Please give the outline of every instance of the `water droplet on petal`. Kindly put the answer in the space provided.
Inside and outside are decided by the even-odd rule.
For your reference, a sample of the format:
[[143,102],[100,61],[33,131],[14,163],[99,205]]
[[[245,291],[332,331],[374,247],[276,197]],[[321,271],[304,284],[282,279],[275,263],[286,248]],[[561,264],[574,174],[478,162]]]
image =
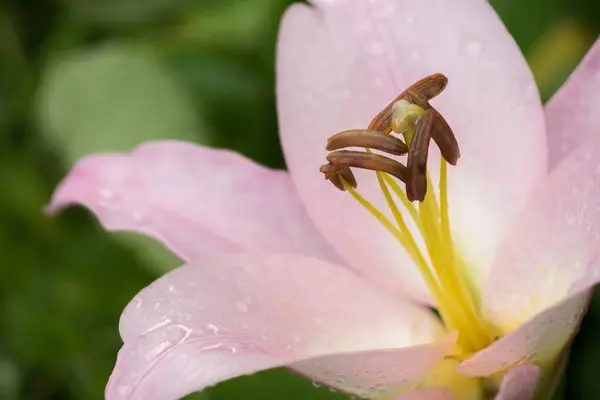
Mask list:
[[134,298],[133,301],[134,305],[136,309],[140,309],[141,308],[143,304],[143,300],[138,298]]
[[114,197],[115,195],[113,190],[104,188],[99,190],[99,194],[106,199],[110,199]]
[[478,58],[480,56],[482,49],[482,43],[476,40],[469,40],[465,42],[464,46],[464,50],[466,54],[470,57],[474,58]]
[[369,53],[373,55],[380,55],[384,53],[385,51],[385,47],[383,43],[378,41],[374,41],[376,42],[372,42],[368,48]]
[[245,313],[248,311],[248,306],[245,302],[239,301],[235,303],[236,308],[240,311],[240,312]]
[[408,57],[409,61],[410,61],[414,62],[419,60],[420,59],[420,55],[416,50],[412,50],[411,52],[410,50]]
[[134,222],[138,223],[142,222],[144,218],[144,214],[143,211],[139,210],[135,210],[133,213],[132,218]]
[[167,318],[153,325],[145,330],[142,334],[143,335],[147,334],[156,330],[170,323],[171,323],[171,319]]
[[219,328],[215,325],[210,323],[206,325],[206,327],[211,333],[216,334],[219,332]]

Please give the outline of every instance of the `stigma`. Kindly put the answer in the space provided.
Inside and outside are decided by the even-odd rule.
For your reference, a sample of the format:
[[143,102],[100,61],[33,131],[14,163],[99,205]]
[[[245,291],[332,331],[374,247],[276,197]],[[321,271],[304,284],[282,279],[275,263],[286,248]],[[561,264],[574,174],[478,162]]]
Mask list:
[[[447,78],[442,74],[434,74],[418,81],[405,90],[374,117],[366,129],[354,129],[341,132],[330,137],[326,145],[328,163],[322,166],[320,170],[331,183],[340,190],[349,192],[355,200],[385,226],[411,258],[416,268],[418,268],[434,299],[441,319],[449,331],[458,330],[458,338],[455,351],[457,359],[464,358],[486,347],[493,342],[495,335],[493,327],[482,317],[479,306],[479,295],[471,285],[462,260],[453,243],[450,227],[447,185],[448,164],[455,166],[460,158],[460,150],[454,133],[442,115],[430,104],[430,100],[440,94],[447,85]],[[358,184],[352,172],[352,167],[373,171],[386,201],[390,213],[379,210],[357,191]],[[439,149],[441,157],[437,197],[427,167],[431,140]],[[409,229],[404,216],[412,218],[415,229]],[[347,150],[355,147],[362,150]]]

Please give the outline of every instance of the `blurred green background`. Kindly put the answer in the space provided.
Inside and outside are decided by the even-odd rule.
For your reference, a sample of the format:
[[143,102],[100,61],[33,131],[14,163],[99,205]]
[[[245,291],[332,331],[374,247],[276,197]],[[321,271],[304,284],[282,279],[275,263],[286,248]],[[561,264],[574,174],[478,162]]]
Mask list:
[[[130,234],[106,234],[86,210],[72,208],[57,218],[48,218],[42,211],[55,185],[79,156],[102,150],[128,150],[137,143],[153,138],[180,138],[214,146],[233,148],[267,165],[284,167],[277,136],[274,91],[274,48],[279,18],[292,0],[5,0],[0,3],[0,273],[0,399],[100,399],[120,344],[117,328],[119,314],[135,293],[178,262],[173,256],[150,240]],[[559,87],[600,32],[600,0],[499,0],[491,1],[528,58],[545,101]],[[323,399],[344,398],[285,371],[275,370],[224,383],[190,398],[200,399]],[[600,392],[600,298],[595,298],[573,349],[559,395],[581,400]],[[243,131],[236,122],[241,119],[245,122]]]

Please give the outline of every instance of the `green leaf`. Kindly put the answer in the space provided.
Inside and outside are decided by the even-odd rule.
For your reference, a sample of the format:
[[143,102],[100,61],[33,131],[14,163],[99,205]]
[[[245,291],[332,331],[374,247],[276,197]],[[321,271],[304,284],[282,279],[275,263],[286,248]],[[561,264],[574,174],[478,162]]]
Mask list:
[[138,47],[110,44],[95,49],[67,55],[57,60],[44,74],[38,96],[38,122],[42,131],[47,135],[70,163],[85,155],[101,151],[126,151],[138,144],[153,139],[172,139],[195,140],[207,137],[207,130],[200,121],[186,94],[152,56]]
[[160,18],[173,11],[179,6],[184,3],[184,0],[63,0],[63,2],[71,14],[78,22],[82,22],[90,25],[104,27],[119,27],[129,25],[137,25],[151,22]]

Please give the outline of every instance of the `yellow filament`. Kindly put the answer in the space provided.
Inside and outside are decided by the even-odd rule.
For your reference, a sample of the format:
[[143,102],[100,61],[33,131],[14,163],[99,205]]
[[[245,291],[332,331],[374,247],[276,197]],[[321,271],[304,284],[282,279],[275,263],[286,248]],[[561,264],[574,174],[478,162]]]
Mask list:
[[[393,178],[387,174],[380,173],[385,181],[400,200],[407,210],[422,234],[431,257],[434,270],[439,281],[444,282],[444,287],[450,286],[450,292],[454,292],[461,286],[457,284],[453,275],[454,268],[448,268],[448,264],[453,265],[453,246],[447,244],[452,244],[449,227],[446,182],[445,170],[441,175],[440,182],[440,201],[441,209],[439,209],[434,195],[431,177],[427,176],[428,193],[431,193],[420,206],[419,214],[413,204],[408,199],[405,193]],[[457,303],[452,296],[444,296],[445,306],[446,311],[438,310],[449,329],[458,329],[458,325],[465,325],[474,323],[472,318],[465,318],[460,310],[463,306]],[[441,233],[436,224],[439,219],[441,223]],[[389,200],[387,205],[393,210]],[[412,236],[406,227],[407,235]],[[382,190],[387,198],[385,191],[382,186]],[[441,162],[445,165],[445,159]],[[394,203],[393,207],[398,210]],[[457,320],[462,322],[453,322]],[[473,338],[469,340],[477,340]]]
[[446,260],[445,265],[439,276],[449,291],[460,305],[460,309],[466,320],[467,326],[461,328],[460,332],[469,336],[469,346],[465,346],[472,351],[476,351],[485,347],[493,341],[493,335],[486,323],[482,321],[478,315],[472,298],[467,290],[464,282],[461,278],[455,256],[453,242],[449,225],[447,187],[447,162],[441,158],[439,189],[440,197],[440,222],[441,236],[443,255],[443,259]]
[[[489,343],[488,335],[482,327],[473,305],[457,270],[457,265],[454,258],[453,245],[449,227],[446,171],[441,171],[439,188],[440,196],[440,209],[438,207],[430,177],[427,177],[428,193],[419,208],[423,228],[421,231],[424,239],[435,271],[438,278],[443,284],[444,299],[451,304],[451,310],[454,319],[459,325],[459,343],[462,349],[468,352],[472,352],[484,347]],[[442,160],[442,166],[446,162]]]
[[[442,158],[440,166],[440,179],[439,183],[440,203],[441,220],[442,238],[451,240],[451,237],[449,225],[448,207],[447,188],[447,162]],[[452,249],[452,246],[449,247]]]
[[421,230],[422,229],[421,222],[419,215],[417,211],[412,202],[409,201],[406,194],[400,187],[396,181],[388,174],[384,172],[383,176],[386,183],[400,200],[409,213],[416,226]]
[[[418,247],[412,235],[409,234],[409,230],[405,223],[401,214],[393,200],[386,184],[383,178],[383,173],[377,172],[377,178],[387,203],[392,213],[400,231],[403,233],[400,242],[410,256],[418,267],[422,275],[436,300],[441,303],[443,298],[439,286],[426,261]],[[449,314],[444,312],[440,309],[440,314]]]
[[[466,287],[459,269],[463,266],[457,262],[454,251],[449,222],[447,188],[447,163],[442,159],[440,172],[439,191],[439,206],[429,176],[427,180],[427,194],[417,209],[408,199],[405,193],[390,175],[376,171],[377,179],[396,224],[390,220],[352,187],[343,181],[345,189],[388,230],[404,248],[418,268],[438,306],[438,310],[447,328],[451,330],[456,329],[460,333],[456,349],[462,357],[484,348],[492,342],[493,335],[477,313],[473,299]],[[423,237],[430,262],[425,258],[414,237],[406,224],[400,211],[391,195],[390,188],[400,200]]]

